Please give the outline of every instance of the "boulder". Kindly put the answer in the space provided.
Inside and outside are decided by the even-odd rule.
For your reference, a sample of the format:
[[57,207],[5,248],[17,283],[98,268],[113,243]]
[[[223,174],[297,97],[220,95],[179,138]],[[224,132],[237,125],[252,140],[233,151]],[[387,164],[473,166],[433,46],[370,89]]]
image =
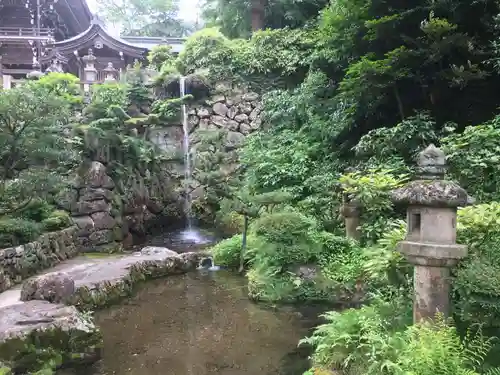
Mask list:
[[215,125],[222,128],[226,127],[228,119],[224,117],[216,115],[217,116],[211,116],[210,121]]
[[80,200],[83,201],[90,201],[105,200],[109,202],[113,199],[113,194],[110,190],[102,188],[85,188],[80,191]]
[[224,103],[218,102],[213,105],[213,112],[218,115],[223,116],[225,116],[226,115],[228,111],[228,108]]
[[255,101],[259,99],[259,94],[254,92],[249,92],[243,95],[243,99],[244,101],[248,101],[250,102]]
[[66,273],[51,273],[28,280],[23,283],[21,293],[21,301],[40,300],[45,300],[54,303],[58,303],[66,301],[69,297],[75,293],[75,282]]
[[114,218],[107,212],[99,212],[92,214],[91,217],[94,223],[94,226],[96,230],[108,229],[112,229],[116,226],[116,222]]
[[227,123],[227,127],[228,129],[233,131],[237,131],[239,127],[239,123],[238,122],[233,120],[229,120]]
[[229,131],[227,134],[225,146],[229,148],[236,148],[240,146],[244,143],[245,139],[245,136],[239,132]]
[[205,108],[206,107],[198,109],[197,113],[198,117],[203,118],[209,118],[212,113],[211,109]]
[[239,130],[242,134],[247,135],[251,133],[253,129],[252,129],[250,125],[245,123],[241,123],[239,127]]
[[247,122],[248,120],[248,115],[244,114],[244,113],[240,114],[239,114],[234,117],[234,120],[241,123],[242,122]]
[[73,212],[72,212],[74,216],[83,216],[91,214],[98,212],[104,212],[109,210],[109,203],[104,200],[97,200],[95,201],[81,201],[76,203]]
[[147,246],[140,251],[140,255],[144,255],[149,256],[156,255],[168,257],[178,257],[179,255],[178,253],[169,249],[165,247],[164,247]]
[[238,108],[235,106],[230,106],[228,110],[226,116],[231,119],[234,119],[235,117],[238,113]]
[[260,110],[258,108],[254,108],[250,114],[249,117],[250,121],[252,121],[258,118],[259,114],[260,114]]
[[94,222],[91,217],[87,215],[88,216],[85,216],[73,217],[73,221],[76,225],[78,229],[77,231],[77,235],[80,236],[88,236],[94,229]]
[[114,238],[114,235],[112,230],[99,230],[90,234],[89,239],[90,243],[95,246],[107,244],[113,242]]
[[243,102],[238,105],[238,107],[240,112],[249,115],[252,111],[253,109],[250,103],[246,102]]

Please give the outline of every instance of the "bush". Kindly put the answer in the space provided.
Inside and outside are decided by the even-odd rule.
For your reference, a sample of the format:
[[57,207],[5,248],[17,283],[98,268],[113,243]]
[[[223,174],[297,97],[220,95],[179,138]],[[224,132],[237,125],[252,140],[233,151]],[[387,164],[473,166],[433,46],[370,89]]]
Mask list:
[[66,228],[70,226],[72,222],[70,216],[67,211],[60,210],[56,210],[51,213],[49,217],[42,221],[43,226],[46,231],[54,231]]
[[[211,252],[214,258],[214,262],[218,265],[221,265],[229,268],[233,268],[237,269],[240,265],[240,258],[242,247],[242,234],[237,234],[230,238],[223,240],[210,249]],[[247,235],[247,245],[244,258],[246,264],[251,264],[255,251],[255,246],[256,238],[252,235]]]
[[340,312],[330,312],[324,315],[328,323],[318,326],[312,336],[300,342],[310,344],[316,348],[312,357],[314,368],[325,369],[341,369],[344,375],[429,375],[433,374],[448,375],[459,375],[497,374],[499,369],[482,372],[485,358],[492,347],[492,340],[484,338],[480,332],[470,333],[462,341],[456,329],[439,316],[433,323],[427,322],[411,325],[411,304],[408,298],[400,296],[388,302],[379,300],[372,304],[358,309],[351,309]]
[[16,216],[27,220],[31,220],[37,222],[41,222],[49,217],[55,208],[45,200],[37,199],[32,200],[27,206],[16,214]]
[[463,208],[458,211],[458,225],[457,230],[458,242],[469,245],[469,256],[461,262],[454,272],[453,288],[454,292],[454,304],[457,317],[468,324],[477,323],[484,324],[489,327],[500,327],[500,280],[498,276],[500,272],[500,232],[499,228],[500,206],[499,202],[492,202],[488,204],[482,204]]
[[267,214],[258,219],[251,225],[250,232],[254,233],[262,241],[260,245],[256,250],[256,262],[280,268],[296,264],[303,264],[317,260],[319,254],[321,250],[321,244],[318,240],[317,235],[317,224],[314,219],[298,212],[289,211]]
[[34,221],[17,218],[5,218],[0,220],[0,247],[2,248],[21,245],[33,241],[42,234],[42,226]]
[[345,285],[353,285],[363,277],[363,269],[364,259],[362,250],[356,241],[343,237],[336,236],[327,232],[320,232],[319,239],[323,247],[319,260],[319,264],[325,277],[331,280],[334,280]]
[[391,346],[392,334],[401,330],[411,324],[411,303],[407,298],[400,296],[389,302],[378,300],[372,304],[358,309],[349,309],[342,312],[331,311],[323,315],[327,322],[317,327],[312,336],[299,342],[312,345],[315,349],[312,359],[313,365],[320,368],[329,368],[342,369],[346,375],[355,375],[384,374],[369,369],[371,365],[380,365],[383,361],[392,359]]

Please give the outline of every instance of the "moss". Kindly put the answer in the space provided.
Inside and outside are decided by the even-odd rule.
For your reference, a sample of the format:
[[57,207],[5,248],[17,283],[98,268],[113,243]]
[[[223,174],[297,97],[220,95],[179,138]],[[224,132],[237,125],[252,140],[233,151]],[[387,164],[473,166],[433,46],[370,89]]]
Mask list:
[[71,218],[67,211],[60,210],[56,210],[52,212],[47,218],[42,221],[42,225],[43,225],[45,230],[50,231],[54,231],[66,228],[71,225]]
[[100,331],[96,329],[86,332],[79,330],[73,330],[65,331],[58,328],[53,330],[34,331],[23,337],[17,337],[6,341],[0,344],[0,360],[3,364],[0,370],[0,374],[4,374],[3,369],[11,370],[15,373],[32,373],[47,374],[49,370],[54,370],[62,365],[77,365],[92,362],[99,358],[102,345],[102,337]]

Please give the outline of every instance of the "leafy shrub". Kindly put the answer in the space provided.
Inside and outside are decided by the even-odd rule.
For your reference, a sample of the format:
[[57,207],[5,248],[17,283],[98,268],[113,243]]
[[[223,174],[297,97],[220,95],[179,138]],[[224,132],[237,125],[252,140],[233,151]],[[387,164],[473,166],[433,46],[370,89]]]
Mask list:
[[237,233],[241,233],[243,231],[244,221],[244,216],[234,211],[227,212],[223,212],[219,211],[216,216],[216,222],[219,229],[223,232],[232,235]]
[[36,239],[42,232],[42,226],[34,221],[17,218],[5,218],[0,220],[0,247],[3,248],[12,246],[16,246],[30,242]]
[[295,264],[303,264],[315,260],[321,250],[321,245],[315,236],[317,232],[317,224],[314,219],[298,212],[290,211],[283,211],[264,215],[253,223],[250,230],[253,233],[260,239],[262,239],[261,244],[256,250],[256,262],[264,263],[269,266],[282,267]]
[[[210,250],[214,258],[216,264],[225,266],[231,268],[238,268],[240,264],[240,259],[242,248],[242,234],[237,234],[228,239],[224,239],[213,247]],[[247,237],[247,245],[244,257],[246,264],[251,263],[254,255],[255,238],[252,234]]]
[[72,221],[70,216],[67,211],[59,210],[51,212],[50,216],[43,220],[42,224],[46,231],[54,231],[66,228],[70,226]]
[[469,255],[454,271],[453,287],[455,294],[454,302],[456,315],[463,321],[469,323],[482,323],[489,327],[500,327],[500,280],[498,276],[500,271],[500,231],[499,226],[500,204],[496,202],[487,203],[458,209],[457,242],[467,244],[469,248]]
[[372,304],[358,309],[350,309],[340,312],[333,311],[325,314],[326,323],[317,327],[312,336],[299,342],[312,345],[316,349],[312,357],[313,365],[322,368],[342,369],[346,375],[362,375],[382,374],[377,367],[384,361],[394,358],[391,345],[394,345],[392,334],[403,329],[411,323],[411,305],[408,299],[401,296],[389,302],[378,300]]
[[331,280],[334,280],[346,286],[351,285],[355,283],[363,277],[363,269],[364,259],[362,250],[357,242],[347,238],[336,236],[327,232],[320,232],[319,239],[323,246],[318,262],[325,277]]
[[53,211],[54,207],[44,200],[38,199],[34,199],[23,209],[15,215],[24,218],[22,219],[31,220],[37,222],[41,222],[49,217]]
[[311,337],[300,342],[314,345],[313,363],[316,368],[330,368],[341,369],[344,375],[406,375],[410,374],[421,375],[441,374],[446,375],[461,375],[498,374],[498,369],[482,372],[484,361],[492,346],[492,340],[483,337],[480,331],[470,333],[462,340],[455,328],[439,316],[433,323],[424,322],[411,326],[411,304],[409,299],[400,296],[389,302],[378,300],[373,304],[357,309],[351,309],[340,312],[330,312],[324,315],[328,322],[318,327]]
[[364,255],[363,272],[368,282],[372,286],[377,288],[394,287],[399,287],[408,285],[408,280],[412,280],[412,268],[406,261],[401,253],[397,249],[398,243],[404,239],[406,235],[406,222],[402,220],[397,220],[388,223],[386,232],[381,237],[374,245],[364,249]]
[[152,67],[158,71],[160,71],[163,66],[167,66],[172,64],[174,58],[172,53],[172,49],[170,45],[159,45],[151,48],[150,52],[149,52],[147,57],[149,62]]
[[342,175],[339,180],[343,191],[346,195],[348,201],[355,201],[360,205],[362,212],[362,242],[375,243],[385,230],[390,216],[394,214],[392,202],[390,196],[390,192],[403,184],[407,177],[406,175],[395,175],[392,170],[382,169],[371,169],[367,171],[358,171]]

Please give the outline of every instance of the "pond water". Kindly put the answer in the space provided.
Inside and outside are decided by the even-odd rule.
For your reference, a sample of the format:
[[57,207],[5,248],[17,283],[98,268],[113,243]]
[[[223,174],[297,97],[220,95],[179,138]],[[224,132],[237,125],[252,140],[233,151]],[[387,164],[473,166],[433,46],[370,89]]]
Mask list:
[[201,271],[185,275],[146,283],[132,299],[122,305],[96,313],[96,320],[102,331],[104,339],[103,359],[91,369],[86,369],[78,373],[88,375],[201,375],[209,374],[232,375],[302,375],[308,368],[309,348],[297,348],[298,341],[307,334],[312,326],[317,323],[318,310],[312,306],[308,311],[300,312],[291,308],[275,310],[254,304],[247,299],[244,278],[224,271],[214,272]]

